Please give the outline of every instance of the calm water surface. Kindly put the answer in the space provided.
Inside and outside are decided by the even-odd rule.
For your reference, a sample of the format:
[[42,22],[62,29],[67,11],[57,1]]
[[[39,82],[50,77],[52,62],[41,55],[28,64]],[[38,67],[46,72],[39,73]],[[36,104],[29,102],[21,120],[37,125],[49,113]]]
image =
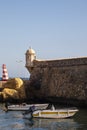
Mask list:
[[36,118],[30,121],[31,120],[25,119],[24,120],[22,113],[24,112],[20,111],[14,111],[4,112],[1,108],[0,111],[0,130],[87,130],[87,110],[85,109],[83,109],[79,110],[79,111],[76,115],[71,118],[63,119],[36,119]]

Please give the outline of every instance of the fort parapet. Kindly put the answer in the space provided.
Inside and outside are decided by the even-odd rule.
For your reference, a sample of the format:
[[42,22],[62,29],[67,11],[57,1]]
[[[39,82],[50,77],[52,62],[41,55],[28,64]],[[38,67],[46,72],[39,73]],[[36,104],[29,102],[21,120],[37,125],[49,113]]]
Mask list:
[[47,60],[43,61],[35,60],[34,63],[34,67],[62,67],[75,66],[87,65],[87,58],[86,57],[84,58],[77,58],[67,59],[53,60]]

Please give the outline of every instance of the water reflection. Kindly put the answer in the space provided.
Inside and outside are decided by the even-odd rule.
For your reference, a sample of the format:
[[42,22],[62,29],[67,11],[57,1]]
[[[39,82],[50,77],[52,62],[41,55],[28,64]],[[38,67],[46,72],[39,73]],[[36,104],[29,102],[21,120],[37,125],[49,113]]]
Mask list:
[[7,113],[1,110],[0,111],[0,130],[87,130],[87,110],[80,110],[74,117],[65,119],[43,119],[33,118],[32,120],[26,119],[25,120],[22,113],[24,112],[18,111],[11,111],[7,112]]
[[0,129],[3,130],[23,130],[24,126],[24,121],[23,121],[21,112],[7,112],[7,113],[3,111],[0,111]]
[[31,124],[31,129],[28,130],[77,130],[78,127],[79,129],[79,124],[77,123],[72,119],[33,119],[32,121],[28,120],[25,120],[25,125],[28,129],[29,128]]
[[80,126],[81,127],[77,130],[87,130],[87,109],[79,109],[79,111],[76,115],[74,119],[77,123],[78,121],[78,123]]

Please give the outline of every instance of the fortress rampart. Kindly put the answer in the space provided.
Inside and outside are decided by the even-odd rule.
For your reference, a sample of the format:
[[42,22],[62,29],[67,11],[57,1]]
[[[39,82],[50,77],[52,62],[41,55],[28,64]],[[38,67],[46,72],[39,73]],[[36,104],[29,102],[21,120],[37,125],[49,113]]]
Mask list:
[[75,104],[83,105],[83,104],[87,106],[87,58],[85,57],[81,58],[64,59],[52,60],[46,60],[42,61],[40,60],[34,59],[30,67],[30,63],[26,65],[27,68],[30,73],[30,78],[29,83],[26,89],[27,95],[28,98],[33,97],[37,99],[49,99],[50,101],[57,102],[65,102],[65,103],[69,101],[70,104]]

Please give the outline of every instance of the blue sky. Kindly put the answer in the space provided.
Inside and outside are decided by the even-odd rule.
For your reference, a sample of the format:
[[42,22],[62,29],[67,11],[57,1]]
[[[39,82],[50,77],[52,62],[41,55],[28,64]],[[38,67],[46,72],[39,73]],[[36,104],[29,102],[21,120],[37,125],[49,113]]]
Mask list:
[[[25,55],[27,48],[28,50],[30,46],[36,51],[37,58],[42,59],[53,59],[79,57],[86,57],[87,55],[87,0],[0,0],[0,76],[2,76],[2,64],[5,63],[7,67],[8,71],[9,77],[29,77],[29,73],[25,67]],[[19,61],[21,60],[22,62]]]

